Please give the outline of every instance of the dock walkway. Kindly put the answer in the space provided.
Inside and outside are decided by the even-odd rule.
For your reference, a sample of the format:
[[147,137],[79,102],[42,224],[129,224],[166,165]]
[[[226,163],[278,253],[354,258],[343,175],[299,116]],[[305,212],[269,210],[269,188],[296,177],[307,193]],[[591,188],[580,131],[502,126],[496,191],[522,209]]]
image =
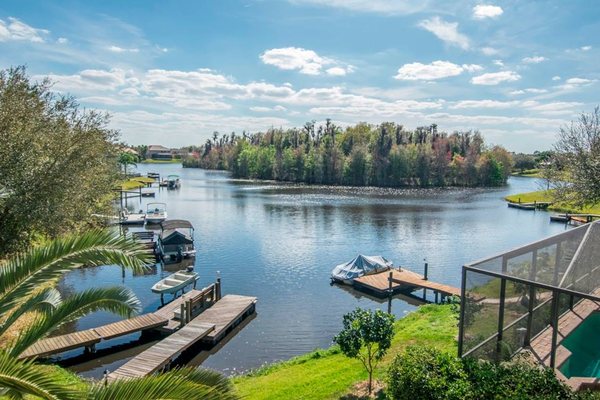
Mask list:
[[153,346],[138,355],[113,372],[109,374],[108,381],[140,377],[152,374],[166,367],[181,353],[199,341],[214,344],[221,339],[246,316],[254,312],[257,299],[253,297],[234,295],[226,295],[189,322],[185,326]]
[[81,347],[85,347],[91,351],[95,350],[94,345],[103,340],[107,340],[132,333],[156,328],[162,326],[167,325],[169,319],[158,316],[153,313],[149,313],[99,327],[86,330],[43,339],[36,342],[21,354],[19,358],[44,357]]
[[460,296],[461,292],[460,288],[431,281],[425,279],[423,275],[417,273],[403,268],[402,270],[394,269],[374,274],[363,276],[354,280],[354,286],[358,289],[363,289],[372,292],[377,295],[382,296],[388,296],[390,287],[389,277],[391,271],[392,275],[391,289],[393,293],[405,290],[424,289],[429,289],[439,293],[443,296]]
[[109,374],[108,379],[110,381],[121,379],[139,378],[156,372],[170,364],[175,357],[187,349],[207,335],[215,329],[215,325],[202,322],[195,319],[179,330],[136,356],[115,371]]

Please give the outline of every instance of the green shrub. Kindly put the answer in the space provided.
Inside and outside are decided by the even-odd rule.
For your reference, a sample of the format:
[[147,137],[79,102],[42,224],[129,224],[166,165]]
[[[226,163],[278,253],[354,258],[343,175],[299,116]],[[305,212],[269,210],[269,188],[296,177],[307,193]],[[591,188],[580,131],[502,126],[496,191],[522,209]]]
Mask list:
[[388,371],[388,395],[394,400],[430,400],[469,399],[472,391],[467,375],[463,368],[461,360],[448,354],[432,348],[416,346],[409,346],[404,353],[397,355]]
[[388,395],[391,399],[432,400],[469,399],[474,400],[485,399],[495,400],[540,399],[583,400],[600,398],[599,393],[575,393],[566,385],[557,379],[553,370],[528,363],[520,360],[498,364],[470,359],[461,359],[432,348],[411,346],[403,353],[396,356],[388,371]]

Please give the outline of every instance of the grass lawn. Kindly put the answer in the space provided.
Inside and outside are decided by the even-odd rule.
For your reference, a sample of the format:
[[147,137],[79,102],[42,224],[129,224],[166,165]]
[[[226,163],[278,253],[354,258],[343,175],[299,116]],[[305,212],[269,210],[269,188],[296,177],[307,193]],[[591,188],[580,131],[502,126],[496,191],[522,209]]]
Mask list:
[[520,171],[512,173],[514,176],[531,177],[542,178],[542,171],[539,169],[532,169],[528,170]]
[[152,178],[144,177],[134,177],[136,178],[131,178],[121,183],[120,188],[122,190],[130,190],[137,189],[143,187],[144,187],[148,184],[156,182],[156,180]]
[[[527,203],[536,201],[541,202],[553,202],[552,190],[542,190],[533,192],[521,193],[504,197],[506,198],[504,199],[511,202],[519,202],[519,198],[522,203]],[[600,203],[591,207],[580,208],[564,203],[555,203],[550,206],[548,210],[559,211],[557,212],[600,214]]]
[[[367,379],[367,375],[359,360],[346,358],[335,346],[327,350],[318,350],[308,354],[294,358],[288,361],[267,366],[249,374],[234,378],[234,383],[240,395],[245,399],[336,399],[350,392],[354,383]],[[450,305],[425,305],[395,323],[395,334],[390,351],[381,363],[375,376],[378,379],[385,379],[386,368],[395,356],[409,344],[423,344],[454,353],[457,351],[456,338],[458,333],[457,318]]]

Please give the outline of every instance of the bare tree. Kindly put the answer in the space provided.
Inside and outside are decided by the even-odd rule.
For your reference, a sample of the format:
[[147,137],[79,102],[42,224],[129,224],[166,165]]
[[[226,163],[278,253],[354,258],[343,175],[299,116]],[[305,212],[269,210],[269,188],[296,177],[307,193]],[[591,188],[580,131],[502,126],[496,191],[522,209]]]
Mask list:
[[592,205],[600,202],[600,107],[596,107],[592,113],[582,113],[578,120],[565,127],[561,128],[558,141],[554,146],[555,153],[545,171],[545,176],[549,179],[551,188],[556,189],[555,193],[556,199],[579,207]]

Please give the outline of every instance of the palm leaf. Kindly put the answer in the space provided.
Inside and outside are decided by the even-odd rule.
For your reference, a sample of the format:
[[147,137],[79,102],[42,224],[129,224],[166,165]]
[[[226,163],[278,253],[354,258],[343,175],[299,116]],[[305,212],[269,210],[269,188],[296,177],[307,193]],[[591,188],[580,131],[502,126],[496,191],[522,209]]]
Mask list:
[[61,295],[55,288],[46,288],[37,292],[15,308],[11,310],[8,316],[4,319],[0,325],[0,337],[23,315],[29,312],[37,312],[48,313],[53,311],[61,302]]
[[0,351],[0,387],[7,389],[8,393],[18,394],[29,394],[43,399],[58,400],[68,400],[81,398],[81,394],[69,387],[70,386],[60,384],[61,376],[46,369],[41,369],[35,364],[29,361],[19,361],[6,352]]
[[225,383],[226,377],[217,378],[216,373],[207,371],[197,372],[188,368],[173,370],[163,374],[136,379],[124,380],[113,382],[105,386],[102,382],[92,387],[87,400],[109,400],[116,399],[139,400],[168,400],[172,399],[191,400],[233,400],[239,398],[233,391],[232,387],[229,383]]
[[95,266],[116,264],[140,272],[151,258],[146,249],[134,240],[119,236],[107,231],[94,230],[85,233],[54,240],[47,245],[39,247],[18,255],[5,262],[0,264],[0,317],[13,308],[42,284],[55,284],[66,271],[83,266]]
[[11,355],[17,356],[37,341],[43,338],[62,325],[99,310],[108,311],[127,318],[133,313],[139,311],[141,306],[138,299],[130,289],[123,287],[109,287],[107,288],[92,288],[75,294],[67,298],[50,313],[39,315],[31,324],[21,331],[18,337],[11,344],[9,351]]

